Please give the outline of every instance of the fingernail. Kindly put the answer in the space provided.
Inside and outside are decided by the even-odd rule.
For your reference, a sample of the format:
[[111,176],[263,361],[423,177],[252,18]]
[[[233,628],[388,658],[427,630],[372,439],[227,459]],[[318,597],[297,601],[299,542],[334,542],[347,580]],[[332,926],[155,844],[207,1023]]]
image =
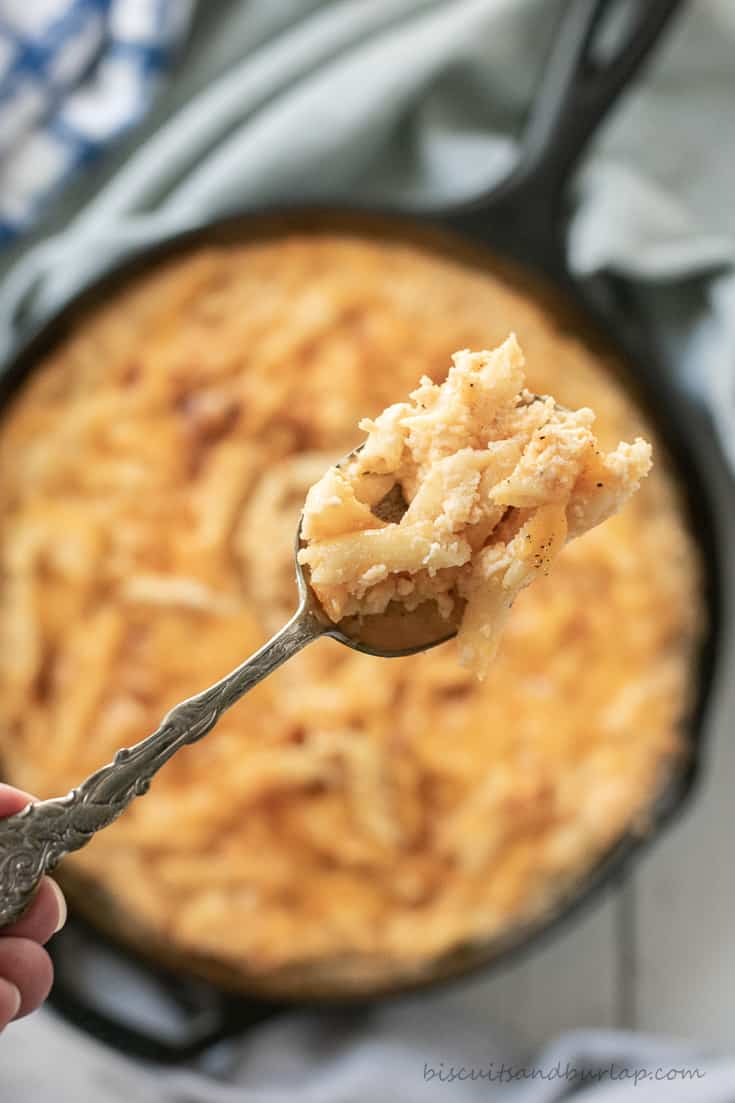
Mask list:
[[22,1000],[21,993],[17,986],[9,981],[5,982],[10,990],[12,1002],[11,1007],[10,1021],[15,1018],[20,1009]]
[[58,908],[58,918],[54,933],[56,933],[62,929],[65,924],[67,917],[67,906],[64,894],[58,884],[54,880],[50,878],[50,883],[56,896]]

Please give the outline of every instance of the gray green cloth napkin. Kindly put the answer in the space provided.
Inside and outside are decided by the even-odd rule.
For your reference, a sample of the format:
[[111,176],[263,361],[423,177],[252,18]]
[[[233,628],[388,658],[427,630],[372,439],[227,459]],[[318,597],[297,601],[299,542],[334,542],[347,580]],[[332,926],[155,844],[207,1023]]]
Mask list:
[[[417,208],[478,193],[507,171],[517,153],[518,134],[560,6],[558,0],[220,0],[200,5],[193,38],[175,79],[132,144],[75,186],[49,218],[55,232],[14,251],[0,287],[0,357],[8,353],[25,327],[43,318],[113,256],[226,208],[285,198],[330,196],[384,198]],[[695,1047],[626,1034],[589,1031],[563,1037],[535,1057],[511,1053],[476,1009],[463,1016],[455,995],[436,994],[387,1006],[364,1016],[294,1014],[262,1026],[228,1048],[216,1077],[199,1069],[167,1073],[131,1065],[44,1012],[12,1028],[0,1042],[0,1101],[161,1100],[165,1103],[275,1103],[296,1098],[308,1103],[493,1099],[545,1103],[573,1095],[582,1083],[565,1069],[599,1068],[600,1081],[584,1080],[594,1103],[732,1100],[735,1096],[735,1063],[702,1058]],[[710,409],[730,459],[735,463],[735,283],[731,269],[735,248],[735,148],[733,137],[735,7],[730,0],[695,0],[688,7],[650,66],[596,141],[576,185],[569,248],[578,272],[610,268],[630,278],[669,351],[680,381]],[[541,1073],[507,1082],[477,1074],[504,1060]],[[689,1078],[630,1080],[637,1070],[700,1069]],[[442,1081],[441,1061],[476,1074]]]

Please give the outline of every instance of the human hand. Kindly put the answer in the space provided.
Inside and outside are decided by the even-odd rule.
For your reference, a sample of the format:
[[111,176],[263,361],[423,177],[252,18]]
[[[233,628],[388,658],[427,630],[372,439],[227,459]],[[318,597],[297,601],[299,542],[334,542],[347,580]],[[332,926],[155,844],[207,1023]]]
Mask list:
[[[0,931],[0,1031],[11,1021],[20,1018],[39,1007],[49,993],[53,978],[53,966],[44,945],[52,935],[62,927],[66,918],[66,904],[61,890],[51,878],[44,877],[32,905],[20,920]],[[0,818],[10,816],[25,807],[34,798],[21,791],[0,783]]]

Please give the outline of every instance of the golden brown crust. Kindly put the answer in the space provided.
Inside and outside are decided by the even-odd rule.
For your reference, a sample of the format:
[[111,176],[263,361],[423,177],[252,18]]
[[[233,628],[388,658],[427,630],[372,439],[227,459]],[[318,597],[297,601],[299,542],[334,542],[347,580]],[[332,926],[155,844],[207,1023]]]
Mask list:
[[[514,328],[527,353],[530,389],[555,394],[567,407],[593,406],[604,447],[651,429],[589,350],[560,330],[533,300],[489,274],[401,243],[294,235],[278,242],[200,250],[145,277],[74,331],[29,381],[0,430],[0,634],[0,748],[8,779],[43,796],[57,794],[152,728],[169,706],[215,679],[253,650],[292,609],[291,541],[300,502],[314,472],[355,445],[354,422],[402,397],[422,373],[439,380],[455,348],[491,346]],[[436,954],[499,932],[535,913],[641,815],[681,743],[677,728],[686,703],[689,658],[699,623],[697,564],[661,462],[624,513],[564,550],[551,578],[519,596],[497,663],[481,688],[457,667],[450,646],[416,658],[383,663],[324,642],[304,653],[233,709],[208,738],[171,761],[144,800],[67,864],[120,904],[137,927],[203,972],[211,959],[243,986],[304,964],[324,976],[421,972]]]

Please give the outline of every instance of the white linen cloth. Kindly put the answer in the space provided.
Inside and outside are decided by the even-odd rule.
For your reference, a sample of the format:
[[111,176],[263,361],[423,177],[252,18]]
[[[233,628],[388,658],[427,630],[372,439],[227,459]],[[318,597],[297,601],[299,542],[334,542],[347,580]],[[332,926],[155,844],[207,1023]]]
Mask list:
[[735,1060],[708,1056],[702,1047],[623,1031],[579,1031],[564,1035],[533,1056],[514,1053],[492,1025],[475,1015],[458,1014],[456,998],[449,1017],[445,1009],[446,996],[415,998],[367,1014],[289,1015],[264,1025],[231,1045],[209,1069],[166,1070],[136,1065],[47,1015],[12,1028],[12,1055],[1,1063],[0,1098],[4,1103],[87,1103],[315,1103],[426,1103],[430,1100],[484,1103],[560,1103],[581,1092],[588,1103],[731,1103],[735,1095]]
[[[509,168],[517,150],[517,136],[560,5],[559,0],[319,0],[220,1],[208,6],[207,37],[191,45],[191,67],[172,91],[168,115],[151,121],[135,151],[53,237],[29,247],[0,284],[0,356],[10,350],[24,327],[44,317],[112,256],[226,208],[284,197],[368,196],[420,207],[478,193]],[[433,1098],[549,1103],[577,1091],[581,1079],[549,1072],[557,1066],[602,1069],[589,1094],[594,1103],[618,1103],[623,1099],[717,1103],[735,1098],[735,1063],[705,1057],[696,1047],[623,1033],[585,1032],[565,1036],[536,1056],[510,1054],[490,1022],[457,1013],[457,996],[440,993],[385,1006],[366,1016],[291,1014],[255,1029],[227,1049],[217,1077],[198,1070],[171,1072],[133,1066],[45,1012],[11,1028],[0,1041],[0,1101],[160,1100],[164,1103],[279,1103],[297,1098],[307,1103],[370,1103],[377,1098],[413,1103]],[[735,152],[732,139],[735,92],[735,8],[729,0],[695,0],[676,24],[651,65],[600,135],[576,184],[570,246],[573,265],[582,273],[610,267],[632,281],[667,343],[681,380],[711,411],[730,457],[735,463],[735,283],[731,270],[735,247]],[[476,1076],[445,1081],[430,1072],[451,1066],[477,1072],[517,1060],[534,1076],[509,1083]],[[605,1069],[656,1070],[688,1069],[691,1075],[665,1080],[611,1076]]]

